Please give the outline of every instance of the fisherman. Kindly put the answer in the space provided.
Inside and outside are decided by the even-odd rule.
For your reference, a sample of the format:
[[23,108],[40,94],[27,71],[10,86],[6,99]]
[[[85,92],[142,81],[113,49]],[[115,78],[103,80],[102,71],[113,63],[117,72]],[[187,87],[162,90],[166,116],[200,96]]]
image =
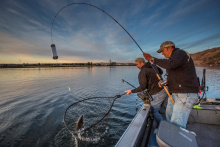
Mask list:
[[[153,114],[158,126],[161,120],[162,122],[163,118],[159,112],[160,108],[163,103],[167,98],[167,95],[165,91],[162,87],[161,89],[158,85],[159,80],[157,79],[156,75],[149,62],[145,63],[145,60],[142,58],[138,58],[135,60],[137,68],[141,69],[140,70],[138,77],[139,82],[140,86],[132,90],[129,90],[125,91],[127,95],[132,94],[130,93],[135,93],[145,91],[143,90],[148,89],[148,92],[152,95],[153,101],[150,102],[153,112]],[[163,73],[162,69],[161,69],[155,65],[151,65],[156,67],[154,68],[161,74]]]
[[170,99],[168,99],[168,102],[166,110],[166,120],[181,127],[186,128],[187,121],[192,108],[194,103],[197,101],[197,94],[199,91],[199,87],[195,68],[193,60],[187,52],[179,49],[180,48],[175,48],[175,44],[171,41],[166,41],[161,44],[160,49],[156,52],[161,53],[168,59],[160,59],[152,57],[150,54],[144,53],[143,54],[146,60],[151,61],[155,64],[161,67],[166,69],[168,84],[169,91],[172,95],[172,97],[175,102],[175,104],[172,103]]

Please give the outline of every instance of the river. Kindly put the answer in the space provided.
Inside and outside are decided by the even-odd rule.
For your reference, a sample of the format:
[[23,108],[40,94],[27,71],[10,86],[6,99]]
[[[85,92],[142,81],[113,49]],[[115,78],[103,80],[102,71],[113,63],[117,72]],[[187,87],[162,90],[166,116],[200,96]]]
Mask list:
[[[122,82],[123,78],[132,84],[138,87],[138,81],[137,77],[139,70],[133,66],[122,66],[112,67],[106,66],[104,67],[84,67],[62,68],[10,68],[0,69],[0,124],[0,146],[74,146],[76,142],[70,135],[63,123],[63,115],[67,107],[74,102],[78,100],[96,96],[110,97],[124,93],[125,90],[132,89],[132,87],[127,84]],[[110,128],[108,133],[103,136],[98,143],[94,144],[90,142],[77,142],[78,146],[114,146],[133,118],[142,104],[142,102],[135,93],[128,96],[125,95],[115,101],[110,114],[109,123]],[[207,86],[209,86],[209,90],[207,93],[207,98],[219,98],[220,92],[220,69],[211,68],[207,68],[206,73]],[[203,67],[198,67],[196,68],[198,76],[202,77]]]

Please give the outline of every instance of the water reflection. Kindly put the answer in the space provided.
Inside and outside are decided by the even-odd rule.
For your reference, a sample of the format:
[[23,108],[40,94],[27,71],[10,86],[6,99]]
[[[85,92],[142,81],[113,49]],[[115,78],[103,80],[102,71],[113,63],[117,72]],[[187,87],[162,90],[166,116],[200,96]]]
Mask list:
[[[138,74],[139,70],[134,66],[120,67],[107,67],[85,67],[63,68],[46,68],[12,69],[0,69],[0,120],[1,124],[0,129],[0,146],[55,146],[55,142],[61,144],[60,146],[69,145],[71,146],[75,141],[65,129],[62,120],[63,115],[66,108],[75,101],[86,98],[96,96],[113,96],[124,93],[125,90],[132,89],[129,85],[122,83],[120,79],[125,79],[135,86],[138,86]],[[136,98],[137,100],[137,106],[140,108],[142,101],[134,94],[128,96],[126,95],[116,101],[109,117],[109,133],[103,139],[99,145],[106,146],[114,146],[136,113]],[[220,69],[207,68],[206,73],[207,86],[209,86],[209,90],[207,93],[207,98],[217,98],[220,94]],[[197,73],[202,78],[203,67],[196,67]],[[67,90],[70,86],[71,91]],[[90,144],[85,145],[89,146]]]

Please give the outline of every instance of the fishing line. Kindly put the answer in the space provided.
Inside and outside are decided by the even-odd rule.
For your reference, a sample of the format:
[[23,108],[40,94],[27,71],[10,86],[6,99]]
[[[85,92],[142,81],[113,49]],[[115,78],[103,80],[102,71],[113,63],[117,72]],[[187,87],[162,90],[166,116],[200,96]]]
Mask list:
[[[108,115],[116,99],[127,93],[123,94],[114,96],[115,97],[94,97],[82,100],[81,100],[70,105],[66,110],[63,117],[64,123],[69,132],[73,133],[74,134],[86,132],[90,129],[95,127],[99,123]],[[52,22],[51,29],[51,43],[52,41],[51,47],[53,55],[53,59],[58,59],[58,57],[55,44],[53,42],[53,26],[56,18],[59,13],[64,9],[69,6],[74,5],[86,5],[97,9],[101,11],[107,15],[117,23],[130,37],[135,43],[138,47],[142,53],[144,53],[140,46],[138,44],[135,40],[125,28],[114,18],[109,14],[103,10],[96,6],[86,3],[71,3],[61,8],[56,14]],[[112,103],[109,106],[107,113],[100,109],[96,109],[95,105],[92,111],[96,111],[96,115],[101,113],[102,114],[98,117],[91,117],[88,112],[92,110],[87,110],[83,109],[77,110],[77,108],[81,108],[81,107],[81,103],[82,105],[91,100],[90,104],[94,104],[94,100],[98,100],[109,99],[113,99]],[[150,63],[157,76],[160,81],[161,79],[156,70],[152,65],[151,61]],[[173,100],[165,86],[164,87],[164,88],[172,101],[174,104]],[[97,102],[96,105],[100,106],[101,105],[106,104],[104,103]],[[69,112],[71,112],[72,113],[68,113],[72,108],[74,110]],[[81,110],[86,110],[82,112],[78,112]],[[69,121],[66,119],[69,118]],[[66,116],[69,115],[69,117]],[[79,106],[80,106],[80,107],[76,107]]]
[[105,11],[98,7],[91,4],[85,3],[71,3],[61,8],[56,14],[53,20],[51,27],[51,41],[53,45],[52,33],[53,29],[53,25],[56,18],[59,13],[65,8],[72,5],[85,5],[93,7],[101,11],[107,15],[111,18],[122,28],[123,28],[123,29],[131,38],[136,44],[138,46],[142,53],[143,53],[143,51],[136,41],[135,40],[130,34],[118,21]]
[[[125,82],[129,85],[134,88],[136,88],[136,87],[123,79],[122,80],[123,84]],[[137,101],[137,97],[136,100],[136,112],[138,110]],[[139,95],[137,96],[141,98]]]
[[[61,8],[56,14],[53,20],[51,27],[51,40],[52,44],[51,47],[53,54],[53,59],[58,59],[57,53],[56,50],[55,44],[53,44],[52,33],[53,29],[53,25],[56,18],[59,13],[65,8],[72,5],[85,5],[93,7],[101,11],[107,15],[117,23],[130,37],[135,43],[138,47],[142,53],[144,53],[140,46],[139,45],[126,29],[114,18],[109,14],[100,8],[91,4],[85,3],[71,3]],[[171,100],[174,105],[175,102],[173,100],[173,99],[166,87],[167,86],[163,86],[163,87]],[[150,62],[151,65],[159,80],[161,80],[161,78],[156,70],[152,65],[153,63]]]

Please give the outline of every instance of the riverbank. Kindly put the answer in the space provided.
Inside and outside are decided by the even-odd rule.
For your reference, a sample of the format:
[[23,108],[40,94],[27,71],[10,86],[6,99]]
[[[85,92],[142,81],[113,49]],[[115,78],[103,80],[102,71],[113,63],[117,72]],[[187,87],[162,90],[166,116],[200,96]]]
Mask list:
[[134,63],[114,63],[116,62],[112,63],[95,63],[89,62],[87,63],[48,63],[40,64],[42,63],[32,64],[26,64],[28,63],[24,64],[0,64],[0,68],[33,68],[54,67],[84,67],[101,66],[136,66],[136,64]]
[[208,66],[213,67],[220,66],[220,47],[215,47],[215,48],[204,50],[204,51],[192,54],[190,54],[196,66]]
[[[134,63],[126,63],[108,62],[103,62],[97,63],[87,62],[85,63],[37,63],[31,64],[27,63],[19,64],[0,64],[0,68],[32,68],[51,67],[81,67],[102,66],[135,66],[137,65],[133,62]],[[214,48],[205,50],[201,52],[195,53],[190,55],[192,58],[196,67],[220,67],[220,47],[216,47]]]

